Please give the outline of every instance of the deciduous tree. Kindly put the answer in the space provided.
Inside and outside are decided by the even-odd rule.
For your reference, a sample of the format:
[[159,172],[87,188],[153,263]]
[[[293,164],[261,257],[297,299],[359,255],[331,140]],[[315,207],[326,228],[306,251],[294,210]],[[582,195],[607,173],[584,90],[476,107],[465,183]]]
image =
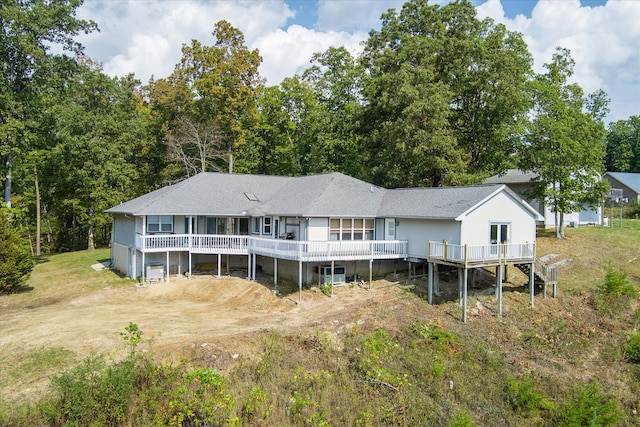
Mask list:
[[640,116],[632,116],[627,120],[621,120],[611,123],[608,130],[606,138],[606,169],[609,171],[621,172],[640,173]]
[[564,214],[579,211],[585,204],[598,205],[603,200],[606,184],[600,178],[604,171],[605,139],[605,129],[602,120],[606,114],[608,101],[602,90],[585,97],[581,86],[568,82],[573,72],[574,62],[568,50],[558,48],[551,63],[545,65],[546,73],[538,75],[532,83],[532,93],[535,104],[532,120],[526,133],[527,145],[521,150],[520,161],[520,169],[536,172],[538,176],[534,183],[534,196],[546,202],[556,214],[556,234],[558,238],[564,238]]

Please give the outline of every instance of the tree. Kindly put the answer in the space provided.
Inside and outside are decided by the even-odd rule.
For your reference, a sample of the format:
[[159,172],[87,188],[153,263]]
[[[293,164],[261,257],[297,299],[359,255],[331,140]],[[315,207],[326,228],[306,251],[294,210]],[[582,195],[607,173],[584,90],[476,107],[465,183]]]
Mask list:
[[640,173],[640,117],[635,115],[626,120],[621,120],[610,123],[606,138],[606,154],[605,163],[607,171]]
[[534,103],[533,117],[526,134],[527,145],[522,149],[520,156],[520,168],[537,173],[538,177],[534,183],[533,196],[546,202],[556,214],[556,234],[558,238],[564,238],[564,214],[579,211],[584,204],[599,205],[603,199],[607,184],[600,177],[604,171],[604,148],[605,130],[602,120],[606,114],[608,101],[604,92],[599,91],[585,97],[580,85],[568,83],[573,71],[574,62],[570,55],[570,50],[558,48],[551,63],[545,65],[547,72],[536,77],[532,84],[532,92]]
[[332,47],[323,53],[316,53],[312,58],[313,65],[303,73],[302,79],[314,91],[318,106],[312,112],[311,123],[313,123],[313,138],[305,138],[302,142],[302,154],[303,169],[308,173],[317,173],[333,171],[339,171],[355,177],[365,178],[363,170],[361,139],[357,131],[357,124],[363,108],[362,90],[366,76],[364,67],[343,47],[336,48]]
[[6,209],[0,208],[0,294],[5,293],[11,293],[17,291],[25,282],[33,267],[33,262],[29,254],[29,243],[13,229],[7,217],[8,213]]
[[214,46],[207,46],[196,40],[182,47],[182,59],[168,79],[156,81],[150,85],[150,95],[153,107],[169,120],[164,129],[165,139],[178,137],[175,132],[181,133],[179,122],[206,123],[207,129],[215,129],[215,133],[224,141],[227,153],[225,162],[216,162],[217,154],[211,160],[221,170],[225,165],[229,172],[233,172],[234,152],[244,144],[248,130],[255,124],[257,113],[256,100],[261,82],[258,71],[261,58],[257,50],[250,51],[244,44],[244,35],[226,21],[218,21],[212,34],[216,39]]
[[[136,166],[137,149],[148,139],[145,111],[140,109],[141,102],[133,88],[138,84],[131,76],[115,80],[103,74],[100,66],[85,58],[79,63],[80,70],[67,88],[64,98],[50,113],[54,118],[56,131],[55,148],[50,151],[44,171],[47,204],[58,216],[65,234],[66,249],[76,250],[82,241],[89,250],[95,247],[96,231],[100,228],[106,231],[110,226],[112,219],[102,211],[136,195],[136,183],[139,176]],[[71,239],[65,232],[71,229]]]
[[4,201],[9,207],[11,202],[12,170],[15,158],[24,155],[30,151],[28,144],[23,141],[25,120],[37,113],[29,109],[30,100],[38,94],[37,81],[33,78],[37,71],[53,56],[48,52],[53,45],[60,45],[65,51],[80,52],[83,48],[72,39],[81,32],[89,32],[97,28],[94,22],[81,20],[75,17],[76,9],[82,4],[82,0],[60,0],[54,1],[36,0],[4,1],[0,11],[0,21],[3,27],[0,36],[0,154],[3,158],[4,180]]
[[475,9],[469,1],[459,0],[443,6],[429,5],[427,0],[413,0],[404,4],[399,14],[392,9],[383,15],[381,31],[371,31],[362,59],[370,75],[363,90],[366,108],[362,120],[368,155],[368,166],[376,183],[389,186],[432,186],[465,184],[479,181],[484,176],[503,171],[512,164],[512,157],[521,139],[522,125],[529,106],[525,88],[531,73],[531,59],[521,35],[512,32],[488,19],[481,21],[476,18]]

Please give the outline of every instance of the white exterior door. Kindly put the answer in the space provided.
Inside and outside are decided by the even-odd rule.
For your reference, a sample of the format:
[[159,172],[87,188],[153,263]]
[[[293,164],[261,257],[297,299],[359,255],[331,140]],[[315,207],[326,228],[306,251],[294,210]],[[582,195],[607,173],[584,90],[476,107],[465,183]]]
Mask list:
[[385,221],[385,240],[396,240],[396,234],[395,229],[396,225],[395,222],[395,218],[386,218]]

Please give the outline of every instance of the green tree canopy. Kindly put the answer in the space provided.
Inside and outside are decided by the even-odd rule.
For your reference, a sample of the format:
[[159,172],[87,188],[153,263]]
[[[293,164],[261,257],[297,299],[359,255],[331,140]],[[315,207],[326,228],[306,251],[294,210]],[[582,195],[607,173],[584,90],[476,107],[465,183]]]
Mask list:
[[564,238],[564,214],[579,211],[584,204],[599,205],[603,199],[607,184],[599,178],[604,173],[605,131],[602,119],[606,115],[608,100],[602,90],[585,97],[580,85],[569,83],[573,70],[574,62],[568,50],[559,48],[553,57],[552,62],[545,65],[547,72],[536,77],[532,84],[532,92],[535,104],[532,120],[526,134],[527,144],[520,153],[520,169],[536,172],[539,177],[535,183],[534,196],[546,202],[556,214],[556,233],[559,238]]
[[473,5],[467,0],[455,1],[444,6],[430,5],[427,0],[413,0],[404,4],[399,14],[393,9],[383,15],[381,31],[371,31],[362,59],[371,77],[363,91],[366,108],[362,121],[369,158],[367,166],[375,183],[388,186],[434,186],[471,183],[508,168],[520,142],[524,119],[530,106],[525,89],[531,74],[531,58],[520,34],[510,32],[488,19],[478,21]]
[[42,67],[47,65],[51,57],[50,48],[54,45],[61,46],[65,51],[79,52],[83,49],[73,38],[81,32],[90,32],[97,28],[93,22],[75,18],[76,9],[82,4],[82,0],[58,0],[54,1],[38,0],[8,0],[2,2],[0,9],[0,21],[2,25],[0,36],[0,153],[3,158],[4,182],[4,202],[10,206],[11,188],[11,172],[15,157],[23,156],[30,151],[29,144],[22,139],[26,120],[38,112],[28,109],[34,103],[29,100],[39,94],[38,80],[34,78]]
[[611,123],[608,130],[606,138],[606,157],[605,161],[607,171],[620,172],[640,173],[640,117],[635,115],[626,120],[621,120]]
[[12,227],[7,217],[8,213],[6,209],[0,207],[0,249],[0,294],[5,293],[11,293],[17,291],[24,283],[33,268],[33,262],[29,253],[29,246],[28,241],[18,234]]

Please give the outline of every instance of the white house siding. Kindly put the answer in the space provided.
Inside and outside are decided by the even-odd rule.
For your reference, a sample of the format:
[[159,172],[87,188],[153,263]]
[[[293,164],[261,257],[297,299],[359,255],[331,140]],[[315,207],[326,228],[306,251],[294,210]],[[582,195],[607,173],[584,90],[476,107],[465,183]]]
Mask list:
[[410,258],[417,258],[426,259],[428,252],[428,241],[445,241],[455,244],[460,241],[460,232],[459,223],[455,221],[445,220],[409,219],[400,218],[396,220],[396,240],[408,240],[408,254]]
[[131,247],[135,247],[135,232],[136,226],[134,217],[123,215],[125,214],[119,214],[114,217],[112,236],[113,242]]
[[328,240],[329,232],[329,222],[328,218],[309,218],[308,226],[307,231],[307,240],[312,241],[324,241]]
[[130,260],[130,249],[127,245],[113,242],[111,249],[111,259],[112,267],[117,270],[121,272],[126,272],[127,276],[131,277]]
[[490,227],[492,223],[500,223],[509,224],[509,241],[516,243],[534,242],[536,234],[536,221],[534,216],[506,193],[501,192],[488,199],[471,211],[467,213],[466,217],[462,219],[461,230],[461,234],[463,237],[459,243],[473,245],[485,245],[490,244]]

